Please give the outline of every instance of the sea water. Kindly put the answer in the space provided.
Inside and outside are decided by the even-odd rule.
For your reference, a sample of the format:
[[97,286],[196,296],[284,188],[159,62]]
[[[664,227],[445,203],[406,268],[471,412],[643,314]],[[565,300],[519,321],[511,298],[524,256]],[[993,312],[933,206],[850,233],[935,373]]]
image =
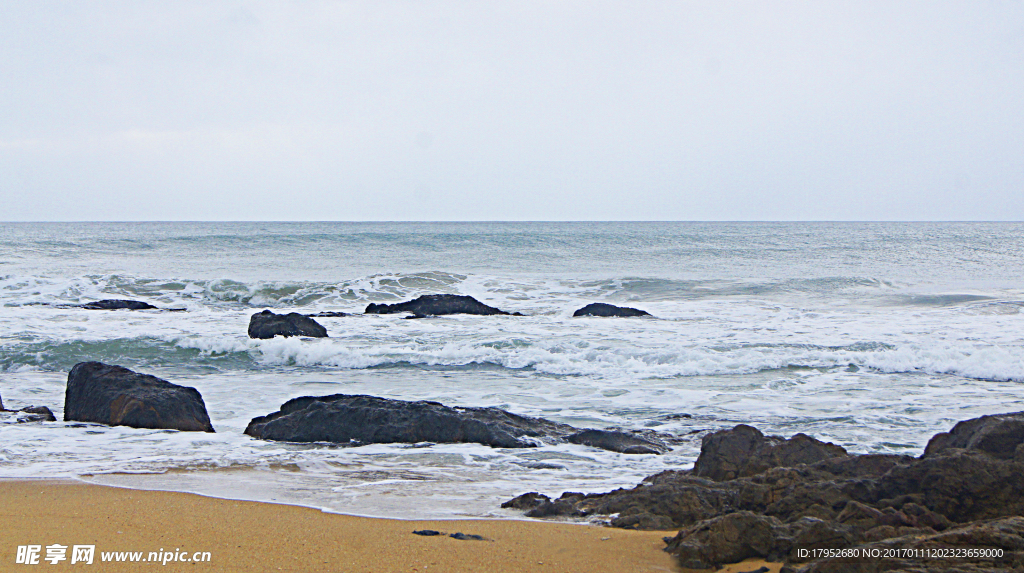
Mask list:
[[[59,422],[0,425],[0,477],[71,477],[101,483],[306,505],[349,514],[413,518],[516,516],[498,505],[523,492],[597,492],[631,486],[659,470],[691,468],[706,432],[746,423],[782,437],[803,432],[854,451],[920,454],[929,437],[961,419],[1024,408],[1024,223],[50,223],[0,225],[0,393],[7,408],[45,404],[62,420],[67,371],[76,363],[91,360],[120,365],[200,390],[217,433],[207,434]],[[295,444],[255,440],[241,433],[251,418],[273,412],[288,398],[338,393],[437,401],[454,406],[493,406],[583,427],[651,429],[682,437],[668,455],[627,455],[571,444],[503,450],[475,444]],[[367,303],[402,301],[433,293],[463,294],[520,316],[451,316],[408,320],[399,315],[362,315]],[[338,310],[352,315],[320,319],[330,338],[253,340],[245,335],[250,315],[263,310],[309,313]],[[654,318],[572,318],[573,311],[593,301],[646,309]],[[180,311],[97,311],[61,306],[112,298],[129,298]]]

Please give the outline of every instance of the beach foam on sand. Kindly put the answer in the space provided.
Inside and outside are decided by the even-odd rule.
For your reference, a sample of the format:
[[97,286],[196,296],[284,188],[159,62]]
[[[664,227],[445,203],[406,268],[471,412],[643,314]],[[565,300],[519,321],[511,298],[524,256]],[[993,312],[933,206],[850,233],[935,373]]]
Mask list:
[[[601,572],[616,573],[682,571],[664,550],[662,538],[675,532],[633,531],[575,524],[504,520],[410,521],[356,517],[325,513],[311,508],[210,498],[186,493],[136,490],[101,486],[74,481],[42,480],[0,480],[0,571],[37,570],[14,563],[19,545],[42,545],[39,563],[41,571],[187,571],[200,573],[225,571],[360,572]],[[103,552],[142,552],[142,560],[158,550],[189,556],[196,552],[211,552],[210,563],[100,563]],[[93,565],[69,564],[73,545],[96,545]],[[45,560],[47,545],[67,545],[67,560],[54,566]],[[427,537],[413,534],[413,530],[435,530],[449,534],[458,532],[485,537],[483,541],[454,539],[445,535]]]

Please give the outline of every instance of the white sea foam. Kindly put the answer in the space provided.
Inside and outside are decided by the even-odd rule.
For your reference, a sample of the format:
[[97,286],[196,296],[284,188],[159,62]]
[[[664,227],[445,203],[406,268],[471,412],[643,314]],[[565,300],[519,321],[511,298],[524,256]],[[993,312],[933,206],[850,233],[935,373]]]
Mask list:
[[[931,435],[975,415],[1024,409],[1024,283],[1024,226],[949,225],[926,227],[908,225],[543,225],[183,225],[57,227],[59,238],[35,228],[0,225],[0,330],[0,390],[6,406],[48,405],[61,419],[66,373],[78,361],[113,362],[200,389],[218,433],[196,434],[56,423],[1,426],[0,477],[91,476],[116,483],[122,473],[149,487],[299,503],[351,513],[405,517],[494,515],[499,501],[525,491],[601,491],[634,484],[648,474],[693,463],[703,432],[744,422],[783,436],[803,432],[857,451],[919,453]],[[290,397],[335,393],[364,394],[469,406],[493,406],[585,427],[649,428],[691,437],[667,456],[627,456],[571,444],[501,451],[478,445],[373,445],[351,448],[260,442],[241,434],[251,417],[269,413]],[[397,315],[361,315],[367,303],[405,300],[431,293],[469,294],[490,305],[528,316],[455,316],[410,320]],[[354,316],[321,319],[331,338],[252,340],[245,335],[250,315],[265,308],[286,312],[344,311]],[[640,319],[572,318],[573,310],[595,300],[642,308],[656,317]],[[107,298],[131,298],[186,311],[92,311],[62,307]]]

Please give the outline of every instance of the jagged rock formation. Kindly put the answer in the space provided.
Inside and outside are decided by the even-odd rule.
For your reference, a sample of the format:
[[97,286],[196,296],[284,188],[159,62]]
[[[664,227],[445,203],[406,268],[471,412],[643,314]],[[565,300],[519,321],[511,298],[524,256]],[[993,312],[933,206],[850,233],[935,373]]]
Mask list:
[[[799,434],[788,440],[765,436],[755,429],[744,425],[705,436],[697,463],[692,471],[668,471],[649,477],[638,487],[601,494],[566,493],[554,500],[533,491],[502,505],[523,510],[531,517],[613,515],[611,526],[647,529],[680,529],[665,548],[677,556],[682,567],[710,568],[752,557],[786,561],[785,571],[802,573],[900,571],[1024,571],[1024,412],[978,418],[959,423],[949,432],[934,436],[921,458],[885,454],[849,455],[842,448]],[[957,559],[895,557],[863,559],[820,558],[814,549],[912,549],[913,548],[1001,549],[1001,558],[964,555]]]

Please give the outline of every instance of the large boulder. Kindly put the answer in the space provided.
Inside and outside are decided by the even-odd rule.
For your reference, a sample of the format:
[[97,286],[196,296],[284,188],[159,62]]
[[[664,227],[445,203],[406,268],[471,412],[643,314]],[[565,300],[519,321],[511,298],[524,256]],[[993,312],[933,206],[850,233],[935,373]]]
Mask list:
[[284,315],[276,314],[269,310],[265,310],[251,316],[248,328],[248,337],[256,339],[270,339],[276,336],[289,337],[293,336],[310,337],[327,337],[327,329],[308,316],[293,312]]
[[64,420],[156,429],[174,429],[184,431],[214,431],[201,395],[195,388],[176,385],[151,375],[141,374],[120,366],[103,364],[98,362],[84,362],[75,365],[69,372],[65,399]]
[[484,304],[470,296],[446,294],[424,295],[410,301],[393,304],[386,304],[370,303],[365,310],[365,314],[379,314],[410,313],[415,317],[421,317],[457,314],[490,315],[511,315],[522,316],[518,313],[510,313]]
[[777,518],[748,511],[738,511],[707,520],[681,531],[673,538],[667,540],[665,551],[676,555],[682,567],[698,569],[716,568],[723,564],[734,563],[750,558],[763,558],[774,561],[786,558],[799,560],[800,550],[808,552],[824,549],[844,549],[858,542],[857,533],[848,525],[810,517],[806,517],[786,524]]
[[785,527],[780,520],[746,511],[741,511],[710,519],[683,530],[668,542],[665,550],[677,556],[682,567],[694,569],[705,569],[718,568],[721,564],[734,563],[753,557],[767,558],[776,556],[779,540]]
[[788,440],[780,437],[766,436],[754,427],[741,424],[731,429],[715,432],[704,436],[700,453],[693,470],[695,475],[721,481],[759,474],[772,467],[791,467],[801,464],[811,464],[830,458],[847,456],[846,450],[837,445],[820,441],[799,432]]
[[79,308],[94,310],[142,310],[157,309],[157,307],[142,301],[122,299],[107,299],[103,300],[78,305]]
[[374,443],[409,443],[428,442],[451,443],[475,442],[495,447],[515,448],[536,447],[538,438],[553,438],[571,433],[575,428],[541,419],[524,417],[495,408],[454,408],[430,401],[403,401],[363,395],[336,394],[322,397],[303,397],[290,400],[282,405],[280,411],[252,419],[245,431],[247,435],[262,439],[297,442]]
[[591,303],[577,310],[573,313],[573,317],[589,316],[600,317],[630,317],[651,316],[648,312],[634,308],[626,307],[621,307],[605,303]]
[[1012,459],[1024,440],[1024,412],[990,415],[959,422],[949,432],[936,434],[928,443],[923,456],[928,457],[944,454],[953,449],[964,449],[978,451],[1003,459]]
[[585,430],[539,418],[521,416],[496,408],[449,407],[433,401],[405,401],[362,395],[337,395],[321,397],[303,397],[290,400],[282,405],[278,412],[252,419],[244,433],[260,439],[299,442],[329,442],[349,444],[434,442],[439,443],[456,443],[473,442],[496,447],[519,448],[534,447],[542,443],[576,443],[628,454],[660,454],[671,449],[659,436],[636,432],[601,430]]

